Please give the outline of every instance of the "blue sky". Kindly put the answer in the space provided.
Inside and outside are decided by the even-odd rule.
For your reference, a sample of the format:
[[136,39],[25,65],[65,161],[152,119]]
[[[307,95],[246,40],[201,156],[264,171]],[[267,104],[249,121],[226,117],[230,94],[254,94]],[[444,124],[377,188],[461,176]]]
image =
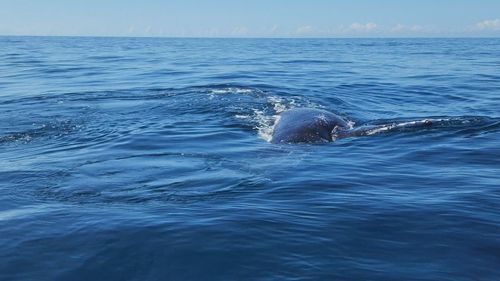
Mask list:
[[172,1],[144,0],[0,0],[0,35],[67,35],[90,36],[143,36],[206,37],[412,37],[489,36],[500,37],[500,0],[347,0],[342,1],[330,0],[183,0]]

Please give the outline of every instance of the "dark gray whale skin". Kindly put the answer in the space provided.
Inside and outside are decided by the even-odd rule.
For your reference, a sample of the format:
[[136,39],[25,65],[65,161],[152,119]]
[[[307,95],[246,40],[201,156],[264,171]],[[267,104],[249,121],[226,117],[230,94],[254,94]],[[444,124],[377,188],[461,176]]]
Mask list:
[[282,113],[274,128],[272,136],[271,143],[303,143],[326,142],[333,141],[332,132],[349,129],[346,121],[333,113],[324,110],[311,108],[294,108],[286,111]]

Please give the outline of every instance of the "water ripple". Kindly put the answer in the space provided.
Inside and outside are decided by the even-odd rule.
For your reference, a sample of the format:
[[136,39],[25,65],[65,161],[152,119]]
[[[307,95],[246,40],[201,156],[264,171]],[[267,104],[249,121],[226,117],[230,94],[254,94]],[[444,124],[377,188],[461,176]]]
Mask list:
[[[420,280],[494,280],[499,276],[498,263],[498,182],[500,123],[498,39],[212,39],[28,37],[0,37],[0,198],[0,279],[14,280],[140,279],[198,279],[213,275],[221,279],[280,279],[397,280],[416,278]],[[355,125],[351,137],[324,144],[276,145],[266,142],[280,113],[299,106],[333,111]]]

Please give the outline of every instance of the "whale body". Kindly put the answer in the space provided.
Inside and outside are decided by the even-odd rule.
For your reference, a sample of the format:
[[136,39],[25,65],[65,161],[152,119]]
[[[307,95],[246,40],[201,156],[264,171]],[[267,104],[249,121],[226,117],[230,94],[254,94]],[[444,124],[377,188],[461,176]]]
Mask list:
[[334,135],[337,132],[349,129],[348,123],[338,115],[324,110],[311,108],[295,108],[286,111],[281,114],[274,127],[271,142],[274,143],[302,143],[325,142],[330,142],[334,140]]

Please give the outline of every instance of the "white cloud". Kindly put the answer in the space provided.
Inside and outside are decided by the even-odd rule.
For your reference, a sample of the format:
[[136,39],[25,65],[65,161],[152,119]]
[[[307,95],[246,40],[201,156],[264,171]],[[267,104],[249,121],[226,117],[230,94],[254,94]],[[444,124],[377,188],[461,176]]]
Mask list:
[[296,34],[301,35],[306,35],[310,34],[314,32],[314,28],[312,26],[308,25],[304,26],[301,26],[296,29]]
[[397,24],[397,25],[391,28],[390,31],[395,32],[418,32],[423,30],[423,28],[421,26],[417,25],[411,25]]
[[500,30],[500,19],[495,19],[493,20],[486,20],[476,23],[476,28],[480,30]]
[[218,28],[216,28],[212,27],[212,28],[207,29],[202,36],[212,37],[216,37],[220,36],[220,33]]
[[278,30],[278,25],[274,25],[269,29],[269,33],[272,34],[276,34]]
[[247,27],[236,27],[232,30],[231,35],[236,36],[244,36],[248,35],[249,31]]
[[369,22],[369,23],[364,24],[355,22],[350,25],[348,29],[351,31],[362,32],[368,32],[376,30],[378,26],[377,24]]

